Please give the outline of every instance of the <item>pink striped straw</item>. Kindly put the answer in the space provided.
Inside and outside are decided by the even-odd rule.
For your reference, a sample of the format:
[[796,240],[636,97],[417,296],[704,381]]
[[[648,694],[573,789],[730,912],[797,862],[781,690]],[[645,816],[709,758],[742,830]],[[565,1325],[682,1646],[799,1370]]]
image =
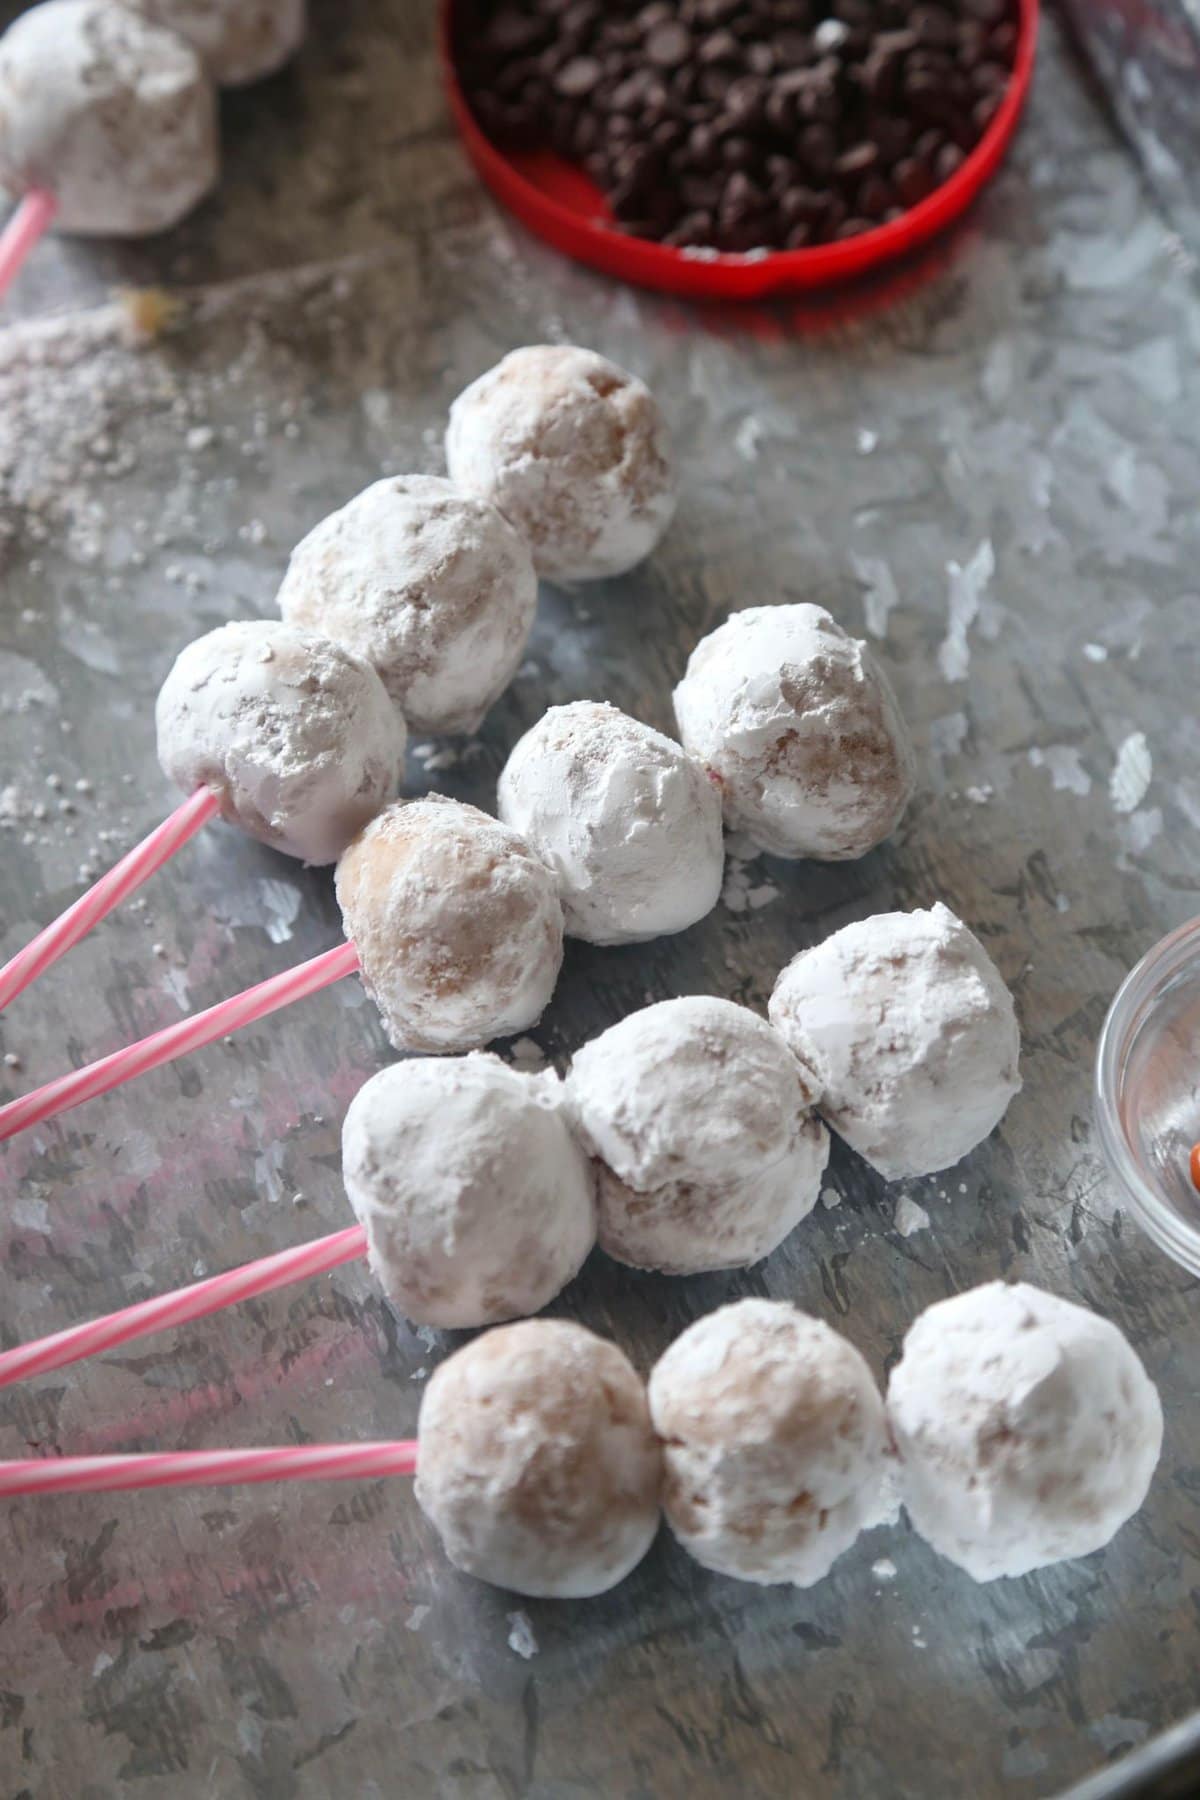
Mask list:
[[414,1475],[417,1465],[417,1442],[404,1441],[168,1453],[36,1458],[0,1462],[0,1498],[24,1494],[51,1494],[178,1487],[234,1485],[296,1480],[347,1480]]
[[193,1016],[184,1019],[136,1043],[47,1084],[29,1094],[0,1107],[0,1142],[233,1032],[318,991],[357,970],[358,956],[353,944],[345,943]]
[[182,803],[171,815],[0,969],[0,1011],[8,1005],[157,871],[219,811],[219,796],[203,787]]
[[43,189],[31,189],[22,198],[0,234],[0,300],[4,296],[29,256],[51,224],[57,210],[57,202],[52,194]]
[[326,1272],[366,1254],[366,1231],[356,1225],[308,1244],[295,1247],[0,1353],[0,1388],[98,1354],[131,1341],[205,1317],[228,1306]]

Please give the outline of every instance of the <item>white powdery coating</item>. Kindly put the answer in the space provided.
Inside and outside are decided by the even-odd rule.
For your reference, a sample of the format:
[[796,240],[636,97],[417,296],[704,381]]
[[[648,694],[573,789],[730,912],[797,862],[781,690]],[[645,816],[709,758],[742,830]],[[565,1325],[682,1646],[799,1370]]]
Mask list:
[[568,934],[602,945],[642,941],[685,929],[712,910],[721,891],[724,857],[720,795],[701,766],[670,739],[607,704],[581,702],[552,708],[515,746],[499,779],[497,798],[500,817],[520,832],[557,875]]
[[106,0],[48,0],[19,16],[0,39],[0,186],[17,196],[33,187],[50,190],[57,202],[55,225],[61,231],[88,235],[137,236],[153,234],[174,225],[214,186],[219,169],[215,92],[194,50],[177,36]]
[[280,69],[300,47],[306,33],[306,0],[119,0],[123,6],[177,33],[197,51],[214,81],[223,86],[239,86],[265,77]]
[[1020,1038],[1011,995],[977,938],[941,903],[926,911],[880,914],[847,926],[789,963],[778,977],[769,1004],[770,1018],[811,1076],[820,1097],[815,1101],[829,1125],[886,1179],[926,1175],[952,1166],[992,1131],[1021,1085],[1018,1069]]
[[322,631],[372,663],[413,730],[440,733],[472,733],[518,668],[536,612],[537,585],[528,551],[519,535],[494,507],[439,478],[415,475],[381,479],[321,522],[295,548],[277,599],[285,619]]
[[866,1361],[845,1338],[787,1303],[748,1299],[721,1308],[691,1326],[674,1342],[653,1369],[648,1387],[652,1420],[664,1447],[664,1509],[674,1535],[704,1567],[745,1581],[809,1586],[820,1580],[863,1529],[883,1521],[890,1511],[887,1478],[888,1441],[883,1402]]
[[367,1231],[371,1267],[387,1293],[410,1321],[442,1328],[475,1328],[533,1314],[550,1302],[577,1273],[595,1241],[594,1180],[589,1162],[567,1127],[561,1107],[562,1084],[553,1072],[532,1076],[518,1073],[493,1056],[475,1053],[457,1060],[401,1062],[379,1072],[359,1091],[347,1113],[343,1129],[343,1177],[353,1212]]
[[865,643],[848,636],[824,609],[807,603],[747,609],[734,614],[697,646],[673,698],[683,746],[721,781],[727,827],[744,832],[761,848],[783,857],[845,860],[860,857],[892,833],[912,795],[915,764],[908,732],[888,682]]
[[528,540],[538,575],[554,581],[590,580],[622,574],[651,554],[671,521],[676,503],[674,467],[667,434],[656,400],[643,382],[594,352],[571,346],[533,346],[515,350],[466,389],[452,405],[446,440],[447,467],[454,482],[494,503]]
[[534,1320],[489,1331],[439,1366],[423,1394],[418,1426],[420,1449],[415,1496],[439,1533],[449,1561],[465,1572],[523,1595],[577,1599],[605,1592],[625,1577],[643,1557],[658,1530],[662,1463],[641,1380],[618,1347],[569,1322]]
[[365,988],[378,1007],[389,1039],[399,1049],[453,1054],[522,1032],[535,1024],[551,997],[562,959],[563,920],[554,877],[515,832],[473,807],[437,795],[392,807],[374,819],[347,850],[337,868],[336,887],[347,936],[357,948]]
[[403,724],[372,668],[327,639],[272,621],[232,622],[191,643],[180,653],[160,691],[156,707],[158,756],[165,775],[187,794],[207,785],[220,794],[222,816],[265,843],[309,863],[335,862],[364,825],[393,798],[403,772],[405,737]]
[[933,1305],[913,1324],[888,1387],[888,1415],[901,1461],[901,1494],[915,1528],[939,1551],[980,1581],[1019,1575],[1060,1560],[1086,1555],[1102,1547],[1143,1503],[1160,1453],[1163,1424],[1159,1397],[1136,1354],[1117,1327],[1087,1310],[1030,1286],[994,1282]]
[[803,1072],[772,1027],[746,1008],[705,995],[662,1002],[635,1012],[577,1052],[567,1079],[567,1105],[586,1148],[600,1161],[598,1242],[611,1256],[634,1266],[683,1274],[748,1265],[768,1255],[816,1203],[829,1149],[828,1135],[813,1114]]

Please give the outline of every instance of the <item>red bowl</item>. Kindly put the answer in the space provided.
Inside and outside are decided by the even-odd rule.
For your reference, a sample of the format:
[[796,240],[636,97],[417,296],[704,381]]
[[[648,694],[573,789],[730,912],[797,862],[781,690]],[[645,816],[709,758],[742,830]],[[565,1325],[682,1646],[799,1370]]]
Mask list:
[[578,261],[629,282],[675,294],[718,299],[748,299],[827,286],[850,279],[899,258],[951,225],[968,207],[999,166],[1014,133],[1031,83],[1038,31],[1039,0],[1018,0],[1018,40],[1013,73],[1001,106],[982,139],[951,178],[902,217],[851,239],[811,248],[742,254],[689,252],[627,235],[615,227],[601,192],[585,174],[552,152],[503,154],[482,132],[464,96],[454,59],[453,0],[442,0],[440,26],[442,59],[451,108],[473,164],[496,198],[535,234]]

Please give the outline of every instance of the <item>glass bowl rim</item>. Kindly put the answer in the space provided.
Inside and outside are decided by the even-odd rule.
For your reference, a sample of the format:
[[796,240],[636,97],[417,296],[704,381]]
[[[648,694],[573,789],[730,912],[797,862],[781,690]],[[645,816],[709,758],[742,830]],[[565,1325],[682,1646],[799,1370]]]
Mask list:
[[1145,1176],[1134,1155],[1122,1119],[1123,1080],[1129,1053],[1152,1011],[1172,983],[1193,963],[1200,965],[1200,920],[1197,916],[1166,935],[1143,956],[1121,983],[1107,1012],[1097,1046],[1094,1081],[1094,1113],[1104,1154],[1110,1170],[1128,1198],[1133,1214],[1144,1231],[1162,1250],[1192,1273],[1200,1276],[1200,1227],[1188,1225],[1162,1195],[1161,1190]]

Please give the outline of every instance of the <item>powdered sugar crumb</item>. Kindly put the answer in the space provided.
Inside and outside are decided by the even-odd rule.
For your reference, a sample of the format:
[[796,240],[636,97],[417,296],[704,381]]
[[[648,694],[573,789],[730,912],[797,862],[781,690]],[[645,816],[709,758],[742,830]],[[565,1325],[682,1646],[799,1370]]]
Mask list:
[[871,1567],[871,1573],[879,1582],[890,1582],[895,1580],[898,1572],[895,1563],[889,1558],[878,1559]]
[[995,572],[995,557],[991,539],[984,539],[965,567],[951,559],[947,565],[949,588],[947,634],[938,652],[938,664],[943,677],[948,682],[965,680],[969,671],[970,657],[968,633],[978,617],[985,592]]
[[509,1625],[508,1645],[518,1655],[528,1660],[538,1653],[539,1646],[530,1619],[524,1611],[516,1611],[507,1615],[507,1621]]
[[1126,814],[1134,812],[1140,805],[1149,787],[1153,771],[1152,757],[1144,733],[1136,732],[1128,735],[1119,747],[1115,764],[1110,780],[1110,796],[1113,807],[1119,813]]
[[928,1212],[908,1195],[901,1195],[895,1204],[893,1216],[893,1226],[900,1235],[906,1238],[916,1233],[930,1228],[931,1222]]
[[1029,761],[1034,768],[1045,768],[1050,775],[1054,789],[1058,791],[1069,791],[1082,797],[1090,793],[1091,779],[1082,766],[1078,749],[1065,745],[1052,745],[1044,748],[1035,746],[1029,750]]
[[890,612],[900,603],[895,579],[889,566],[883,559],[852,554],[852,560],[856,575],[864,586],[864,621],[867,631],[879,640],[887,637]]

